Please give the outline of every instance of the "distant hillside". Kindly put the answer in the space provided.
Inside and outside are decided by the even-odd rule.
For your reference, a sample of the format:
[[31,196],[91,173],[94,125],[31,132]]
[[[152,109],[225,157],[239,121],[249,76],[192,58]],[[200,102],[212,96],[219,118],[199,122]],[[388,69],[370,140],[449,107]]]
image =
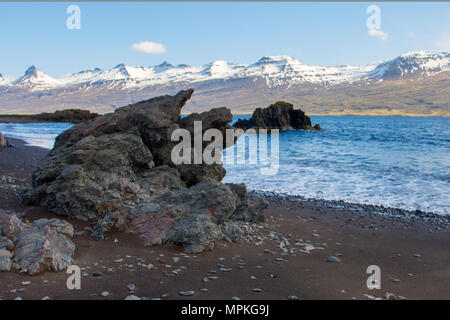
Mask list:
[[306,65],[289,56],[263,57],[254,64],[246,65],[217,61],[198,67],[165,63],[151,67],[133,67],[120,64],[110,70],[91,69],[54,79],[32,66],[17,80],[8,83],[0,74],[0,113],[31,113],[50,112],[63,109],[86,109],[99,113],[111,112],[118,107],[163,94],[172,94],[181,89],[194,88],[195,94],[183,112],[198,112],[214,107],[229,107],[236,113],[250,113],[257,107],[266,106],[278,100],[288,101],[310,114],[408,115],[423,115],[450,116],[450,53],[413,52],[402,55],[392,60],[360,66],[347,66],[327,67]]

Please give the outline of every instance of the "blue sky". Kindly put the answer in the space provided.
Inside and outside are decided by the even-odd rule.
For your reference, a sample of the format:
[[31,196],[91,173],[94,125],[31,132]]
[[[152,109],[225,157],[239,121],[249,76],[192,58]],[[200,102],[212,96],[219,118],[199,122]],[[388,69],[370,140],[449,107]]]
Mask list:
[[[10,77],[19,77],[27,67],[34,64],[42,71],[54,76],[75,72],[93,67],[108,69],[120,63],[132,65],[149,66],[166,61],[175,64],[201,65],[216,60],[225,60],[238,63],[252,63],[266,55],[290,55],[308,64],[321,65],[364,64],[382,59],[387,60],[406,52],[418,50],[435,51],[450,51],[450,3],[291,3],[259,2],[243,3],[206,3],[202,2],[186,3],[101,3],[70,2],[66,3],[0,3],[0,44],[0,73]],[[366,7],[371,4],[377,4],[381,10],[381,30],[387,34],[387,40],[368,35]],[[70,4],[77,4],[81,10],[81,30],[69,30],[66,26],[67,15],[66,10]],[[132,45],[145,41],[152,41],[165,47],[165,53],[145,53],[132,49]]]

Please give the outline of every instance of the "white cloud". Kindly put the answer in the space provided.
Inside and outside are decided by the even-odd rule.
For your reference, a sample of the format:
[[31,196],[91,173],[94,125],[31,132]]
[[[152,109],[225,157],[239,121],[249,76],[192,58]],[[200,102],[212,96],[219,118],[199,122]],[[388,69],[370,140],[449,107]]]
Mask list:
[[385,41],[388,39],[388,33],[385,32],[381,30],[375,29],[371,28],[373,29],[369,29],[368,33],[369,35]]
[[154,42],[147,41],[143,41],[143,42],[136,43],[132,45],[132,49],[136,51],[137,51],[150,54],[155,54],[164,53],[166,52],[166,48],[162,44]]

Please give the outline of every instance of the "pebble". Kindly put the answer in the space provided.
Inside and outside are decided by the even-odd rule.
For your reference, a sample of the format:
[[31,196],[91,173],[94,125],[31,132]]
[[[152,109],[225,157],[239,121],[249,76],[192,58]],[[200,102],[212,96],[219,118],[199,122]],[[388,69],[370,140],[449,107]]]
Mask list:
[[181,291],[180,290],[179,295],[184,296],[193,296],[195,292],[192,290],[188,290],[190,291]]
[[22,285],[26,286],[32,283],[29,281],[24,281],[26,282],[22,282],[21,281]]
[[254,288],[253,287],[252,292],[262,292],[262,289],[260,288]]
[[110,293],[107,291],[105,291],[101,293],[102,298],[103,297],[105,297],[109,296]]
[[392,278],[390,278],[389,281],[396,283],[400,282],[400,279]]
[[52,299],[48,296],[44,296],[46,297],[41,298],[41,300],[50,300]]
[[130,295],[128,296],[123,300],[140,300],[140,298],[134,295]]
[[341,261],[340,259],[334,256],[330,256],[327,258],[327,262],[330,262],[337,263]]
[[206,288],[202,288],[198,290],[201,292],[206,292],[210,291]]
[[134,292],[136,288],[137,287],[133,284],[128,284],[127,287],[130,292]]
[[230,299],[233,300],[237,300],[235,301],[240,300],[241,300],[239,297],[235,296],[234,296]]
[[13,300],[24,300],[20,297],[17,297]]
[[291,295],[289,297],[288,295],[288,300],[299,300],[299,298],[297,296]]

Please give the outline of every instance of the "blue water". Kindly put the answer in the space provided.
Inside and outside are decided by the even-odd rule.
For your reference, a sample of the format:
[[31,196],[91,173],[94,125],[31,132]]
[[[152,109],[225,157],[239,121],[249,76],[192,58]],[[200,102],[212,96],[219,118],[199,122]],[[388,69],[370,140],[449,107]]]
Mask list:
[[[380,205],[402,209],[427,211],[450,215],[450,118],[408,117],[321,116],[311,116],[313,124],[319,123],[324,130],[320,132],[306,131],[289,131],[280,133],[279,148],[280,152],[278,174],[271,176],[265,176],[260,174],[260,165],[251,165],[225,164],[228,173],[223,181],[245,183],[249,189],[279,192],[329,200],[342,200],[356,203]],[[7,136],[23,139],[30,144],[51,148],[57,134],[71,126],[70,124],[57,124],[39,123],[37,124],[0,124],[0,131]],[[250,116],[235,116],[234,121],[238,118],[246,118]]]
[[52,149],[53,147],[55,138],[63,131],[69,128],[73,125],[69,123],[23,123],[19,124],[11,123],[0,123],[0,131],[7,137],[19,139],[24,140],[28,145],[37,146],[48,149]]

